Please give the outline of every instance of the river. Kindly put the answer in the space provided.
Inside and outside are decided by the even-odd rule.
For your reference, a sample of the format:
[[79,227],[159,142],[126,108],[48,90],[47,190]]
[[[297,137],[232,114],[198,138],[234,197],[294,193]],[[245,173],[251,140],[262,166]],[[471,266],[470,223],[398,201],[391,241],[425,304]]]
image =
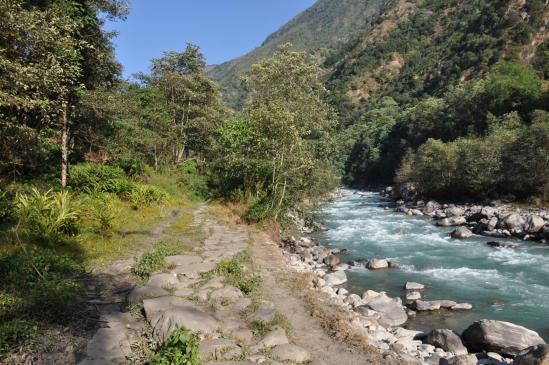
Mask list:
[[414,320],[408,322],[407,327],[419,330],[429,330],[435,328],[449,328],[461,331],[476,320],[483,318],[507,321],[521,325],[536,331],[547,341],[549,340],[549,245],[522,242],[519,249],[496,249],[485,245],[491,238],[478,236],[463,241],[450,238],[451,229],[438,227],[431,218],[410,216],[384,209],[390,202],[377,193],[343,190],[342,196],[335,201],[324,205],[321,210],[328,231],[318,234],[317,239],[326,246],[348,249],[348,253],[341,258],[345,261],[373,258],[386,258],[398,264],[398,269],[370,271],[363,267],[354,267],[348,271],[347,289],[354,293],[360,294],[368,289],[387,292],[391,296],[404,296],[403,285],[409,280],[427,285],[423,293],[425,300],[446,299],[473,304],[473,310],[455,312],[442,310],[431,314],[421,314]]

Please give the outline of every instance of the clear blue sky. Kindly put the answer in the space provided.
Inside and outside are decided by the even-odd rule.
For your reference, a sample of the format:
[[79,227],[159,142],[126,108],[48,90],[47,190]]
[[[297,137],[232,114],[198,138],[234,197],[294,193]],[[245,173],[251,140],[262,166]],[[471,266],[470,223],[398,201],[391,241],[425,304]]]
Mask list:
[[148,70],[150,59],[158,57],[166,50],[183,50],[187,42],[195,43],[200,46],[209,64],[218,64],[244,54],[261,44],[266,37],[299,13],[313,4],[316,0],[132,0],[130,15],[126,21],[108,22],[106,28],[120,33],[114,40],[118,59],[124,67],[124,76],[129,77],[134,73]]

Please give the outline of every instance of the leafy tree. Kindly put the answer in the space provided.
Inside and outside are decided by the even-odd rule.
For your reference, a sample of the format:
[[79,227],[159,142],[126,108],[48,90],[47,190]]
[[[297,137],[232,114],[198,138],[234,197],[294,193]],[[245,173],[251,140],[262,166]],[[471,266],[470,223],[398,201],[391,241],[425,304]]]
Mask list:
[[[76,109],[83,91],[112,83],[119,67],[114,58],[109,35],[102,30],[99,12],[106,12],[113,17],[124,17],[125,5],[118,0],[84,1],[59,0],[36,4],[32,1],[2,0],[0,4],[1,27],[0,32],[4,35],[0,44],[0,70],[3,76],[0,82],[0,110],[2,129],[13,133],[27,135],[26,142],[53,138],[58,140],[61,154],[61,185],[66,186],[70,139],[70,132],[75,122]],[[18,163],[26,167],[33,162],[30,154],[17,161],[8,160],[7,167],[16,168]]]
[[329,132],[333,128],[335,119],[332,111],[324,101],[325,90],[319,78],[320,70],[310,59],[306,53],[294,52],[290,51],[290,45],[280,48],[273,57],[254,65],[250,75],[246,82],[250,96],[241,119],[229,123],[222,129],[220,141],[220,153],[227,158],[218,162],[217,168],[224,180],[230,182],[229,186],[241,186],[240,190],[248,197],[253,197],[257,203],[251,210],[255,218],[261,219],[271,214],[277,215],[285,207],[322,185],[315,171],[330,167],[330,159],[335,147],[330,139]]
[[172,120],[172,132],[170,137],[173,153],[173,161],[177,164],[181,163],[184,157],[189,157],[193,154],[203,155],[208,149],[212,142],[212,132],[220,126],[224,112],[224,108],[220,100],[219,89],[215,83],[205,76],[205,62],[202,54],[197,46],[188,43],[186,50],[182,52],[165,52],[163,57],[152,61],[151,75],[141,75],[148,85],[163,92]]

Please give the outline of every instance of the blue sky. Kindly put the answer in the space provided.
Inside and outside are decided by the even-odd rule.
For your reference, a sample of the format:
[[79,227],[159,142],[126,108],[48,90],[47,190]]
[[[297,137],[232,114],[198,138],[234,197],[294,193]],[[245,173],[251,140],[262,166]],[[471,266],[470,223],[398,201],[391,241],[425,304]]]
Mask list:
[[150,59],[158,57],[166,50],[183,50],[187,42],[195,43],[200,46],[209,64],[218,64],[244,54],[261,44],[266,37],[299,13],[313,4],[316,0],[131,0],[131,12],[127,20],[107,23],[106,28],[120,33],[114,40],[118,59],[124,67],[124,76],[129,77],[134,73],[148,70]]

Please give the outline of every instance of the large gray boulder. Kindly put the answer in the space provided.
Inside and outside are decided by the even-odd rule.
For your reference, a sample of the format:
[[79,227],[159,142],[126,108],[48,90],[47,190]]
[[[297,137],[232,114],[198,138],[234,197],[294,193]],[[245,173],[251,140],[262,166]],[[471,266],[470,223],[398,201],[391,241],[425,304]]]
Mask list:
[[380,315],[379,323],[383,326],[388,327],[399,326],[403,324],[408,320],[408,316],[406,312],[404,307],[395,299],[388,297],[384,295],[379,295],[368,300],[366,306],[373,310],[378,312]]
[[346,282],[347,282],[347,277],[344,271],[336,271],[336,272],[325,275],[324,278],[326,285],[331,286],[335,286],[340,285]]
[[458,226],[466,224],[467,221],[465,217],[461,216],[457,217],[445,218],[437,222],[437,225],[444,227]]
[[524,327],[507,322],[483,319],[474,323],[463,332],[462,338],[468,349],[474,352],[490,351],[506,355],[515,356],[521,351],[529,347],[546,343],[543,339],[535,332]]
[[438,310],[442,307],[440,301],[427,301],[417,300],[413,303],[412,307],[414,310],[421,311],[431,311]]
[[377,259],[373,258],[375,259],[370,259],[367,263],[366,267],[371,270],[378,270],[385,269],[389,268],[389,263],[387,260],[383,259]]
[[445,213],[448,218],[455,217],[459,217],[464,215],[465,214],[465,210],[463,208],[453,206],[455,207],[450,207],[446,209],[445,208]]
[[194,332],[198,332],[207,335],[212,335],[219,329],[220,325],[216,319],[199,308],[193,303],[177,297],[164,297],[153,299],[146,299],[143,303],[146,318],[152,327],[155,337],[161,341],[164,341],[177,328],[183,327]]
[[529,215],[527,219],[524,228],[525,232],[530,233],[537,233],[544,227],[545,223],[545,221],[540,217],[536,215]]
[[526,349],[520,352],[518,356],[514,360],[513,365],[549,365],[549,345],[538,345]]
[[439,203],[435,201],[428,201],[423,208],[423,213],[429,215],[435,213],[441,207]]
[[338,256],[334,255],[330,255],[326,257],[325,257],[323,261],[325,265],[332,267],[337,265],[341,263],[341,261]]
[[451,237],[457,239],[465,239],[469,238],[473,236],[473,232],[469,229],[466,227],[459,227],[451,233]]
[[464,355],[468,353],[468,352],[461,339],[458,335],[451,330],[447,329],[435,329],[428,334],[426,342],[436,347],[441,348],[446,351],[454,353],[456,355]]
[[497,213],[497,209],[493,207],[487,206],[485,207],[483,207],[480,212],[481,215],[488,219],[492,218]]
[[508,215],[503,219],[502,223],[504,228],[511,230],[521,230],[524,228],[525,222],[524,218],[519,214],[517,213],[513,213]]

